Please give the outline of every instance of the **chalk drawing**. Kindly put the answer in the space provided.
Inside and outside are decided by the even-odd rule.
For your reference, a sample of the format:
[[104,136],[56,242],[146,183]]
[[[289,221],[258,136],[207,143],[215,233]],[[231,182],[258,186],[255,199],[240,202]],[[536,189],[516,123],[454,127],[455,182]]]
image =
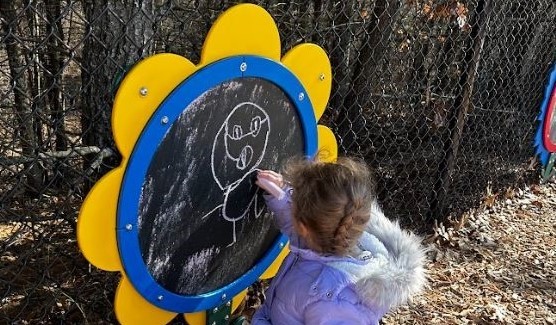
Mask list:
[[[256,219],[263,214],[265,208],[259,206],[257,198],[258,189],[240,214],[232,215],[228,213],[227,204],[234,204],[228,200],[231,194],[244,182],[253,182],[250,178],[257,169],[265,155],[270,131],[270,120],[266,111],[257,104],[250,102],[242,102],[234,107],[221,126],[214,139],[211,154],[211,169],[214,180],[223,192],[223,203],[217,206],[202,217],[203,219],[217,212],[225,220],[233,223],[233,242],[227,246],[233,245],[237,240],[236,229],[236,222],[243,219],[253,207]],[[242,173],[235,179],[229,179],[230,172],[220,176],[217,168],[223,164],[216,157],[218,153],[219,158],[223,153],[223,158],[234,162],[233,166]],[[224,144],[224,152],[217,152]]]

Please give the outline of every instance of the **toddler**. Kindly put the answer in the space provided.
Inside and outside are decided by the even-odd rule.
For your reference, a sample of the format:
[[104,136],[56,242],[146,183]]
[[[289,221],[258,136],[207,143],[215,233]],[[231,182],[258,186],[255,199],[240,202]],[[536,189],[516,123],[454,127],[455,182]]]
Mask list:
[[[267,299],[253,317],[252,324],[294,325],[299,324],[378,324],[380,319],[390,308],[405,302],[411,295],[420,291],[425,284],[424,263],[424,251],[417,237],[402,230],[398,224],[387,219],[380,209],[376,200],[370,171],[364,163],[348,158],[341,158],[335,163],[300,161],[290,163],[283,176],[273,171],[259,171],[256,183],[268,193],[264,195],[268,207],[274,215],[280,230],[290,238],[290,251],[266,293]],[[284,191],[276,192],[276,185]]]

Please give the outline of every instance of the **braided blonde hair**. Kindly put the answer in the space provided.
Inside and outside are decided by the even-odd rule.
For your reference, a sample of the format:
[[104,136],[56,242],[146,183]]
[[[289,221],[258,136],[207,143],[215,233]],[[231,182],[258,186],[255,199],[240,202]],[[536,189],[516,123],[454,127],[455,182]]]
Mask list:
[[355,246],[365,227],[370,217],[371,204],[374,197],[374,186],[369,168],[364,162],[351,158],[339,158],[336,163],[318,162],[303,160],[295,160],[289,163],[284,172],[285,178],[292,186],[293,216],[296,222],[300,223],[309,231],[307,242],[311,249],[321,253],[342,256],[346,255]]

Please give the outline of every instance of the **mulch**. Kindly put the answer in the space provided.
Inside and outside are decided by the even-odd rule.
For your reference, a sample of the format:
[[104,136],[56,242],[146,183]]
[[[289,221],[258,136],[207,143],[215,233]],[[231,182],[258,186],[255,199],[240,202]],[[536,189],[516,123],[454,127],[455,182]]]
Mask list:
[[406,306],[400,307],[384,319],[384,324],[556,324],[556,181],[547,184],[536,185],[523,189],[511,189],[502,194],[486,194],[481,208],[468,212],[456,220],[451,220],[435,226],[434,234],[424,239],[430,249],[428,266],[429,288]]

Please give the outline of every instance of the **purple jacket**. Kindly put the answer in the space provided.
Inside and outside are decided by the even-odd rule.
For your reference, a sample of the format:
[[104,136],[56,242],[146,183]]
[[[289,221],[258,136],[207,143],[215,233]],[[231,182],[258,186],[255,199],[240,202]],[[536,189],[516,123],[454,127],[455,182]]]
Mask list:
[[267,205],[274,215],[280,230],[290,238],[290,253],[286,258],[266,293],[266,300],[253,317],[252,324],[294,325],[299,324],[327,324],[331,325],[348,324],[377,324],[381,318],[390,308],[403,303],[413,294],[419,292],[426,282],[423,266],[425,253],[417,237],[402,230],[399,225],[387,219],[375,202],[370,212],[371,218],[356,248],[349,257],[322,256],[308,249],[299,236],[295,234],[292,223],[290,189],[281,201],[265,194]]

